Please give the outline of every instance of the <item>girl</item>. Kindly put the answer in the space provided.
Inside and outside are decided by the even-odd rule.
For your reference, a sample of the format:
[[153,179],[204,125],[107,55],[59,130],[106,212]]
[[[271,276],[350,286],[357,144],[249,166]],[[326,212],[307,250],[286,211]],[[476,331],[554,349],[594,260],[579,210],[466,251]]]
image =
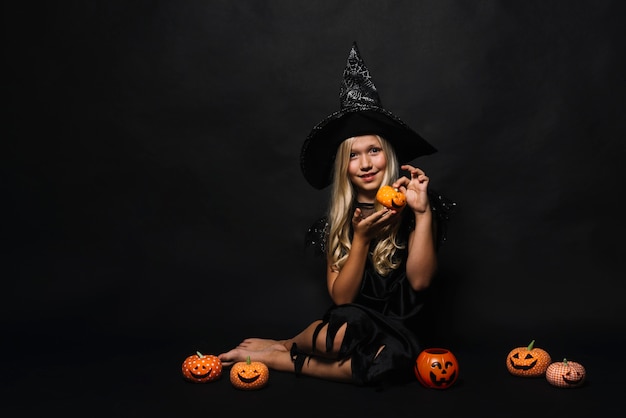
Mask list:
[[[436,150],[396,117],[382,107],[374,86],[356,48],[353,44],[340,93],[342,108],[317,125],[306,140],[301,153],[301,166],[306,179],[316,188],[326,187],[332,181],[331,198],[327,215],[319,220],[309,232],[309,242],[325,254],[327,265],[327,288],[333,304],[322,317],[291,338],[279,340],[258,338],[246,338],[235,348],[218,356],[226,367],[249,356],[275,370],[361,385],[388,384],[414,378],[413,365],[421,348],[414,330],[414,320],[423,302],[423,291],[428,288],[437,268],[436,207],[431,207],[431,201],[440,202],[428,189],[429,179],[421,169],[408,164],[400,166],[397,149],[406,161]],[[399,210],[385,208],[376,202],[376,193],[380,187],[388,184],[406,194],[407,205]],[[407,171],[407,176],[400,176],[400,169]]]

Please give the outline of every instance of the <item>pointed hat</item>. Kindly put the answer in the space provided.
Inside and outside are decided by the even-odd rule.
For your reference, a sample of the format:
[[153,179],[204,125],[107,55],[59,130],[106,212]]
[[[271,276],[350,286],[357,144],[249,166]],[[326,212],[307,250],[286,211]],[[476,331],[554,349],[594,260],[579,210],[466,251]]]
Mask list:
[[317,189],[323,189],[332,182],[332,172],[336,153],[339,145],[347,138],[364,135],[379,135],[392,144],[401,163],[407,163],[420,156],[435,153],[436,149],[401,120],[383,107],[369,71],[359,53],[356,42],[354,42],[349,54],[340,89],[340,109],[325,118],[315,126],[305,140],[301,150],[300,162],[302,171],[307,181]]

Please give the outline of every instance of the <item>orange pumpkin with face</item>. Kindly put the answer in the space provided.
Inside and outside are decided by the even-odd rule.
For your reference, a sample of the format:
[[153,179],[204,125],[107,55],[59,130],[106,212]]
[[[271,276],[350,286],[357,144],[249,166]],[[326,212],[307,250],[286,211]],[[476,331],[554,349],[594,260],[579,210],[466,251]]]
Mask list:
[[580,363],[571,361],[565,359],[561,362],[554,362],[549,365],[545,373],[547,381],[554,386],[564,388],[573,388],[582,386],[586,378],[586,370]]
[[388,185],[383,185],[385,186],[380,187],[377,193],[376,198],[379,203],[386,207],[390,209],[399,209],[403,208],[406,204],[406,197],[403,193],[396,189]]
[[507,368],[510,373],[516,376],[527,377],[539,377],[544,375],[548,367],[551,362],[551,358],[547,351],[534,346],[535,340],[532,340],[530,344],[526,347],[518,347],[511,350],[507,356],[506,363]]
[[458,377],[459,368],[457,359],[452,352],[444,348],[426,348],[418,356],[414,365],[414,372],[419,382],[425,387],[437,389],[444,389],[448,388],[455,383]]
[[237,362],[231,367],[230,374],[230,381],[235,388],[245,390],[253,390],[260,389],[267,385],[269,378],[269,369],[264,363],[251,360],[249,355],[246,360],[247,361]]
[[182,373],[184,378],[189,381],[196,383],[205,383],[217,380],[221,377],[222,371],[222,364],[220,359],[214,355],[204,355],[199,352],[195,354],[187,357],[182,365]]

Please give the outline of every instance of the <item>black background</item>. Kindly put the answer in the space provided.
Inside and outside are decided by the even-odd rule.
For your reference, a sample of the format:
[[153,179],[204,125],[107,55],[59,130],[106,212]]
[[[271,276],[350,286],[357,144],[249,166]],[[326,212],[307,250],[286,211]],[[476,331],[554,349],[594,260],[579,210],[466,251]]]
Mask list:
[[[585,414],[618,410],[625,325],[623,192],[625,171],[624,3],[619,1],[223,1],[157,1],[5,2],[3,6],[3,96],[5,100],[2,149],[2,283],[0,318],[2,326],[3,408],[22,416],[45,412],[111,416],[210,414],[221,408],[240,416],[262,410],[281,416],[413,416],[421,414],[502,416],[534,413]],[[329,192],[313,190],[299,171],[299,150],[311,127],[338,107],[339,82],[352,41],[357,42],[385,106],[423,135],[440,152],[415,161],[431,177],[431,186],[457,202],[423,320],[422,338],[426,345],[448,347],[460,358],[460,383],[445,391],[426,390],[417,383],[381,392],[275,372],[268,387],[255,393],[236,391],[225,378],[206,386],[183,382],[179,364],[196,351],[218,354],[249,336],[290,337],[321,314],[328,303],[323,268],[304,247],[304,232],[325,208]],[[557,360],[566,357],[586,365],[589,380],[582,389],[559,390],[542,380],[510,377],[503,363],[509,350],[534,340]]]

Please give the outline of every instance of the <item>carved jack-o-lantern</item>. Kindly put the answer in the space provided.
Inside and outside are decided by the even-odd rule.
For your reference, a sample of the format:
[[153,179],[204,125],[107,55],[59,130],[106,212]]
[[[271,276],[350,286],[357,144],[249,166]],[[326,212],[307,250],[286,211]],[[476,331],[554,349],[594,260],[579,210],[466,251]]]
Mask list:
[[269,377],[269,369],[264,363],[256,361],[252,361],[248,355],[246,361],[236,362],[232,367],[230,371],[230,380],[233,386],[236,388],[244,390],[253,390],[262,388],[268,383]]
[[419,382],[425,387],[439,389],[445,389],[454,384],[458,377],[459,371],[458,361],[452,352],[444,348],[428,348],[421,351],[416,360],[414,367],[415,374]]
[[377,201],[387,208],[392,209],[400,209],[406,205],[406,197],[403,193],[396,189],[388,185],[383,185],[385,186],[380,187],[377,193],[376,197]]
[[510,351],[506,360],[506,366],[510,373],[516,376],[529,377],[536,377],[543,376],[547,368],[551,362],[551,356],[544,350],[534,346],[535,340],[532,340],[530,344],[526,347],[517,347]]
[[186,358],[182,365],[182,372],[185,379],[195,383],[204,383],[214,381],[221,377],[222,371],[222,364],[219,358],[214,355],[204,355],[199,352]]
[[581,386],[584,382],[586,377],[586,369],[579,363],[565,359],[561,362],[554,362],[549,365],[546,371],[546,379],[551,385],[563,388],[572,388]]

